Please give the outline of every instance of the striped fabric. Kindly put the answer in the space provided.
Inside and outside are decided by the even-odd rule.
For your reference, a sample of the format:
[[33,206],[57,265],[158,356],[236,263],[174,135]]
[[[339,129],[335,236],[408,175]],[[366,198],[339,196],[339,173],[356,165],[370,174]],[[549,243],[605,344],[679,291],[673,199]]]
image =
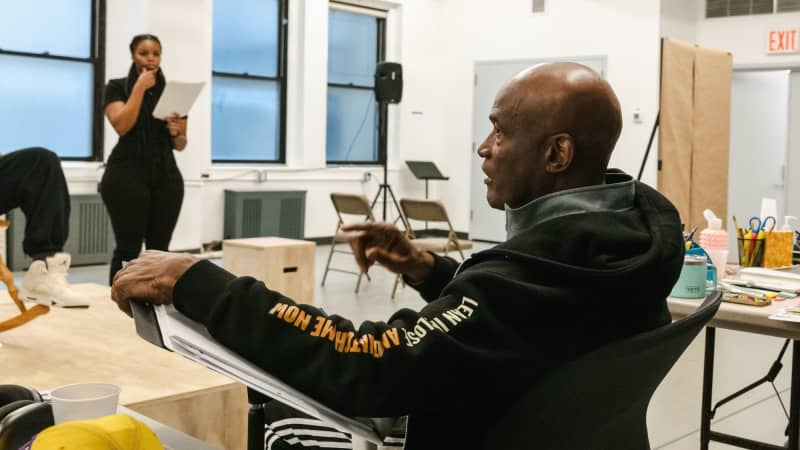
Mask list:
[[[353,448],[350,434],[336,430],[324,422],[306,415],[275,401],[266,403],[265,408],[266,423],[264,430],[264,450],[287,450],[340,449],[350,450]],[[395,430],[386,437],[379,449],[391,450],[402,449],[405,441],[405,420],[399,421]]]
[[265,450],[279,450],[300,448],[304,449],[313,448],[352,449],[351,437],[350,433],[343,433],[332,428],[318,419],[297,417],[278,420],[265,425]]

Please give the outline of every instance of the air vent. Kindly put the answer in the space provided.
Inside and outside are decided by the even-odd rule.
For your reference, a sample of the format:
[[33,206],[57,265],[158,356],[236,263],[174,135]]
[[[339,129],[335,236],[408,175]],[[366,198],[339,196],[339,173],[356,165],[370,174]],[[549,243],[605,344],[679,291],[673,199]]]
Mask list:
[[243,191],[225,190],[225,205],[224,238],[229,239],[270,236],[274,236],[297,239],[304,239],[305,191]]
[[79,229],[72,232],[78,232],[78,255],[91,255],[96,254],[105,255],[110,253],[111,249],[109,244],[111,243],[110,234],[112,233],[105,208],[101,201],[85,201],[78,204],[79,222]]
[[301,237],[304,235],[303,224],[301,220],[304,215],[301,211],[304,209],[304,198],[281,198],[280,227],[280,236],[292,236]]
[[[774,11],[774,4],[773,0],[706,0],[706,18],[764,14],[772,14]],[[780,12],[780,2],[783,0],[778,0]],[[796,3],[799,0],[791,0]]]
[[258,198],[254,199],[244,199],[242,202],[242,237],[247,238],[260,236],[262,207],[262,199]]
[[546,11],[546,0],[532,0],[532,12],[535,13],[545,13]]
[[777,12],[791,12],[800,11],[800,0],[777,0]]
[[[112,227],[104,205],[99,194],[81,194],[70,196],[71,210],[69,221],[69,235],[64,247],[64,251],[71,254],[72,265],[107,264],[111,259],[115,244]],[[8,217],[11,223],[7,233],[8,267],[15,271],[24,270],[31,262],[30,258],[23,252],[22,245],[26,220],[21,210],[15,209],[9,212]]]

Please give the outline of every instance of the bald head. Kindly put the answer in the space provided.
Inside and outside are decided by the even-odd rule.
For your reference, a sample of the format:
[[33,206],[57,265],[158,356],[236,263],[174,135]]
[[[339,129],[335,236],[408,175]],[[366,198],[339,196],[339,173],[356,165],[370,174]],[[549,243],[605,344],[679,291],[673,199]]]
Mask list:
[[518,73],[497,94],[490,117],[495,128],[478,153],[486,159],[483,171],[493,171],[495,163],[500,168],[504,160],[519,159],[507,172],[515,178],[495,183],[503,185],[496,199],[491,198],[495,192],[491,188],[496,179],[489,176],[488,201],[498,208],[503,200],[507,205],[529,201],[547,193],[570,188],[602,183],[607,165],[620,133],[622,122],[619,102],[610,85],[591,69],[577,63],[549,63],[535,66]]
[[574,140],[575,152],[571,168],[580,172],[604,172],[621,131],[622,121],[619,102],[610,85],[591,69],[577,63],[553,63],[534,66],[519,73],[507,85],[520,96],[519,117],[521,124],[544,135],[567,134]]

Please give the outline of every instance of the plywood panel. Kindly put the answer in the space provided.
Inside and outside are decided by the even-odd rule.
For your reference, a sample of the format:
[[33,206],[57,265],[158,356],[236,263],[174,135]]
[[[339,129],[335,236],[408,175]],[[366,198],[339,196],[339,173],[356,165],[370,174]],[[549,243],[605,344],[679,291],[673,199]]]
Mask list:
[[658,190],[674,203],[687,230],[706,225],[701,211],[710,207],[719,217],[727,217],[728,173],[730,134],[730,99],[732,64],[732,57],[729,53],[699,47],[691,43],[665,38],[662,42],[659,154],[661,169],[658,174]]
[[693,227],[703,228],[706,223],[702,213],[704,209],[711,208],[717,216],[723,219],[723,227],[727,218],[729,153],[730,143],[730,120],[732,57],[729,53],[697,47],[695,57],[693,136],[691,206],[689,223]]
[[658,173],[658,190],[674,203],[680,214],[682,222],[686,222],[690,216],[691,198],[691,170],[693,141],[692,127],[693,121],[693,91],[695,48],[693,44],[665,38],[662,43],[661,103],[660,110],[659,155],[661,162],[661,169]]

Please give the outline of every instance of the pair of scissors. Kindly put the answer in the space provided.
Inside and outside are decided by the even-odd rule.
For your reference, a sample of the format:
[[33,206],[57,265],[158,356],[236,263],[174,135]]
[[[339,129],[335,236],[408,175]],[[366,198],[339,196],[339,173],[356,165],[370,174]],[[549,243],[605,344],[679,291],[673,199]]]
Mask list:
[[767,216],[762,220],[758,217],[754,216],[749,219],[749,223],[752,233],[757,234],[762,231],[767,232],[772,232],[776,225],[776,221],[775,217],[771,216]]

